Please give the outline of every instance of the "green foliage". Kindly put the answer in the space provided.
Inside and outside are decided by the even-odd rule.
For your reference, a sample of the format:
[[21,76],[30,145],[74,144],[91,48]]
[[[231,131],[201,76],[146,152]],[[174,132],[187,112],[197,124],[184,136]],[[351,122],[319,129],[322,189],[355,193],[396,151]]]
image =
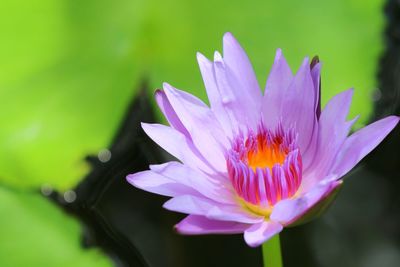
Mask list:
[[80,244],[80,225],[73,219],[66,215],[57,207],[37,193],[18,192],[0,187],[0,215],[1,221],[0,234],[1,238],[0,247],[0,266],[11,266],[15,267],[32,266],[50,267],[54,266],[65,267],[83,267],[92,266],[101,267],[112,266],[110,261],[98,251],[94,249],[83,249]]

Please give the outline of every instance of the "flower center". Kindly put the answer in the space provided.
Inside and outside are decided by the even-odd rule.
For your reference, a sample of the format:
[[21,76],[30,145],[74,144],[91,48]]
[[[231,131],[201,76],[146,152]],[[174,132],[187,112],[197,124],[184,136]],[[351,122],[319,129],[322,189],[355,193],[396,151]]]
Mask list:
[[258,168],[264,168],[268,167],[270,170],[276,164],[282,165],[286,158],[287,152],[282,150],[279,142],[268,143],[263,135],[257,135],[257,143],[256,147],[251,147],[247,153],[247,158],[240,159],[243,161],[247,161],[248,166],[252,168],[254,172]]
[[254,213],[265,216],[269,216],[272,206],[280,200],[292,197],[297,191],[300,185],[302,177],[302,162],[300,153],[296,143],[296,137],[293,128],[285,131],[280,123],[274,132],[266,129],[261,125],[256,133],[250,131],[245,138],[241,135],[235,138],[232,144],[232,147],[227,156],[227,164],[228,174],[234,188],[241,202],[246,208]]

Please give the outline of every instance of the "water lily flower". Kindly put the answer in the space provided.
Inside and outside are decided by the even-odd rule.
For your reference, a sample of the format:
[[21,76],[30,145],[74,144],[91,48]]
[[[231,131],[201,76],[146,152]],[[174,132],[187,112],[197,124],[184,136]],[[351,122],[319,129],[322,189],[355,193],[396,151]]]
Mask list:
[[210,106],[191,94],[177,89],[166,83],[154,95],[170,126],[143,123],[142,127],[149,137],[178,160],[158,165],[151,165],[149,170],[129,175],[126,179],[134,186],[150,192],[171,197],[164,205],[166,209],[189,215],[175,226],[179,233],[192,235],[203,234],[229,234],[244,233],[244,239],[249,246],[256,247],[281,231],[285,227],[298,223],[322,207],[342,183],[342,178],[389,134],[399,121],[398,116],[390,116],[373,123],[349,135],[352,126],[357,119],[347,120],[353,90],[349,89],[333,97],[321,111],[320,75],[321,65],[317,60],[310,63],[306,57],[297,73],[293,74],[279,48],[262,94],[248,57],[231,33],[225,33],[223,40],[224,57],[216,51],[212,62],[198,52],[197,58],[208,96]]

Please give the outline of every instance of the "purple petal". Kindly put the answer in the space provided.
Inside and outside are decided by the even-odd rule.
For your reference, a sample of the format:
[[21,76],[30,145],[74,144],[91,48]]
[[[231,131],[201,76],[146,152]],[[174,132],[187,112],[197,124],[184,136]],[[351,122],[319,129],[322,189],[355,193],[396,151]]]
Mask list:
[[206,89],[211,108],[217,118],[221,124],[226,134],[230,137],[232,137],[232,121],[235,121],[228,115],[230,115],[225,108],[222,100],[223,96],[219,90],[216,80],[215,76],[214,63],[209,60],[200,53],[197,53],[197,58],[199,66]]
[[157,90],[155,93],[155,98],[159,107],[167,120],[172,127],[177,130],[183,134],[187,137],[190,138],[190,136],[186,129],[183,125],[176,113],[173,109],[166,96],[164,91],[162,90]]
[[168,163],[157,165],[151,165],[150,168],[151,170],[172,180],[192,188],[197,191],[204,196],[211,199],[221,203],[230,204],[236,204],[237,202],[232,192],[231,187],[232,187],[227,177],[218,177],[222,179],[217,180],[212,178],[200,171],[191,168],[187,166],[177,162],[168,162]]
[[222,172],[226,171],[226,166],[225,162],[224,151],[229,144],[227,137],[213,113],[206,105],[194,96],[174,88],[168,84],[164,83],[164,89],[169,101],[185,127],[188,131],[195,146],[209,163],[213,165],[217,170]]
[[232,122],[232,127],[234,131],[240,130],[247,130],[248,127],[255,129],[260,120],[261,97],[255,100],[252,94],[248,92],[249,88],[243,87],[238,79],[224,60],[220,54],[217,51],[214,56],[214,67],[216,80],[219,91],[222,97],[221,102],[228,115]]
[[306,170],[311,167],[315,158],[315,156],[319,146],[318,142],[319,130],[318,123],[316,119],[313,127],[310,142],[306,150],[302,152],[302,157],[303,169]]
[[246,229],[244,233],[244,238],[247,244],[252,247],[256,247],[259,246],[268,240],[273,236],[277,234],[282,231],[283,227],[282,225],[276,222],[272,221],[264,221],[257,224],[255,224]]
[[321,87],[320,82],[321,84],[320,75],[321,69],[321,65],[317,57],[317,62],[319,62],[312,66],[311,72],[311,76],[313,81],[314,87],[315,97],[316,101],[315,102],[316,106],[315,107],[317,118],[319,118],[321,113]]
[[183,213],[196,215],[200,215],[213,220],[232,221],[244,223],[256,223],[264,220],[264,217],[254,215],[246,211],[240,206],[222,204],[203,197],[196,196],[192,195],[181,195],[173,198],[164,203],[163,207],[169,210]]
[[233,222],[222,221],[210,220],[202,216],[190,215],[175,225],[175,228],[179,233],[187,235],[191,235],[214,234],[235,234],[244,232],[245,229],[248,228],[248,224]]
[[390,116],[375,122],[361,129],[350,136],[346,140],[340,149],[340,151],[330,172],[336,174],[340,177],[342,176],[352,169],[358,162],[375,148],[393,129],[397,124],[400,118],[396,116]]
[[336,175],[333,180],[332,177],[328,177],[326,182],[322,182],[318,185],[302,196],[292,199],[286,199],[279,202],[275,205],[271,215],[271,220],[280,222],[284,225],[288,225],[294,222],[299,219],[311,209],[315,205],[327,197],[333,192],[335,188],[341,184],[341,181],[336,181],[337,177]]
[[301,153],[304,154],[308,149],[314,133],[314,127],[317,127],[317,123],[315,111],[315,101],[316,103],[313,81],[311,77],[310,69],[307,57],[295,76],[286,92],[282,106],[282,116],[283,124],[287,127],[293,125],[299,134],[298,138],[298,142]]
[[127,175],[127,181],[134,186],[143,190],[157,194],[167,196],[175,196],[187,194],[199,195],[195,190],[182,184],[178,183],[158,174],[148,170],[133,174]]
[[142,127],[148,136],[155,142],[165,150],[173,156],[185,164],[193,168],[197,168],[203,170],[207,172],[212,172],[212,169],[208,163],[204,158],[198,151],[194,146],[192,142],[186,136],[180,132],[170,127],[164,125],[158,124],[152,124],[142,123]]
[[260,88],[254,72],[253,68],[249,59],[245,52],[238,42],[231,33],[228,32],[224,35],[223,40],[223,48],[224,60],[227,66],[231,69],[233,73],[237,78],[243,90],[242,92],[249,96],[252,103],[246,103],[249,104],[253,104],[253,106],[260,101],[261,97],[262,97]]
[[282,104],[286,94],[286,92],[293,78],[293,74],[284,57],[280,48],[276,53],[275,60],[266,83],[265,91],[263,99],[263,109],[264,121],[268,128],[274,129],[278,123],[282,115]]
[[321,111],[321,96],[320,77],[321,63],[319,63],[319,59],[317,57],[312,60],[311,67],[311,77],[313,81],[314,86],[315,108],[316,119],[313,128],[312,136],[308,147],[303,153],[302,157],[303,161],[303,165],[305,170],[310,167],[314,159],[318,145],[318,131],[319,133],[318,121],[320,117]]
[[321,115],[319,120],[318,141],[318,145],[314,156],[314,160],[310,167],[304,169],[303,183],[302,186],[303,190],[307,190],[316,184],[328,174],[329,169],[330,169],[341,146],[345,140],[355,120],[348,122],[346,120],[349,110],[353,93],[352,88],[336,95],[328,102]]

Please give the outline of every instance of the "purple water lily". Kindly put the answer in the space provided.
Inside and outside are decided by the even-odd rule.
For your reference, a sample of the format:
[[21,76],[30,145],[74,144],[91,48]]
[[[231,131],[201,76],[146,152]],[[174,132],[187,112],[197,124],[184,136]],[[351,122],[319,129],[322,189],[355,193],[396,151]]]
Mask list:
[[197,57],[209,99],[210,107],[194,96],[165,83],[162,90],[156,91],[155,98],[170,126],[143,123],[142,127],[151,139],[179,160],[157,165],[151,165],[149,170],[129,175],[127,179],[134,186],[150,192],[172,197],[163,205],[167,209],[189,215],[176,225],[176,230],[183,234],[225,234],[244,233],[244,238],[249,246],[258,246],[286,227],[302,220],[331,196],[342,183],[342,177],[383,140],[400,120],[397,116],[390,116],[369,125],[348,136],[351,128],[357,118],[347,121],[353,90],[347,90],[332,98],[321,112],[320,101],[320,63],[314,62],[310,65],[309,58],[305,59],[297,73],[293,75],[280,50],[278,50],[263,95],[260,89],[250,62],[243,49],[230,33],[226,33],[223,39],[224,58],[217,52],[211,62],[200,53]]

